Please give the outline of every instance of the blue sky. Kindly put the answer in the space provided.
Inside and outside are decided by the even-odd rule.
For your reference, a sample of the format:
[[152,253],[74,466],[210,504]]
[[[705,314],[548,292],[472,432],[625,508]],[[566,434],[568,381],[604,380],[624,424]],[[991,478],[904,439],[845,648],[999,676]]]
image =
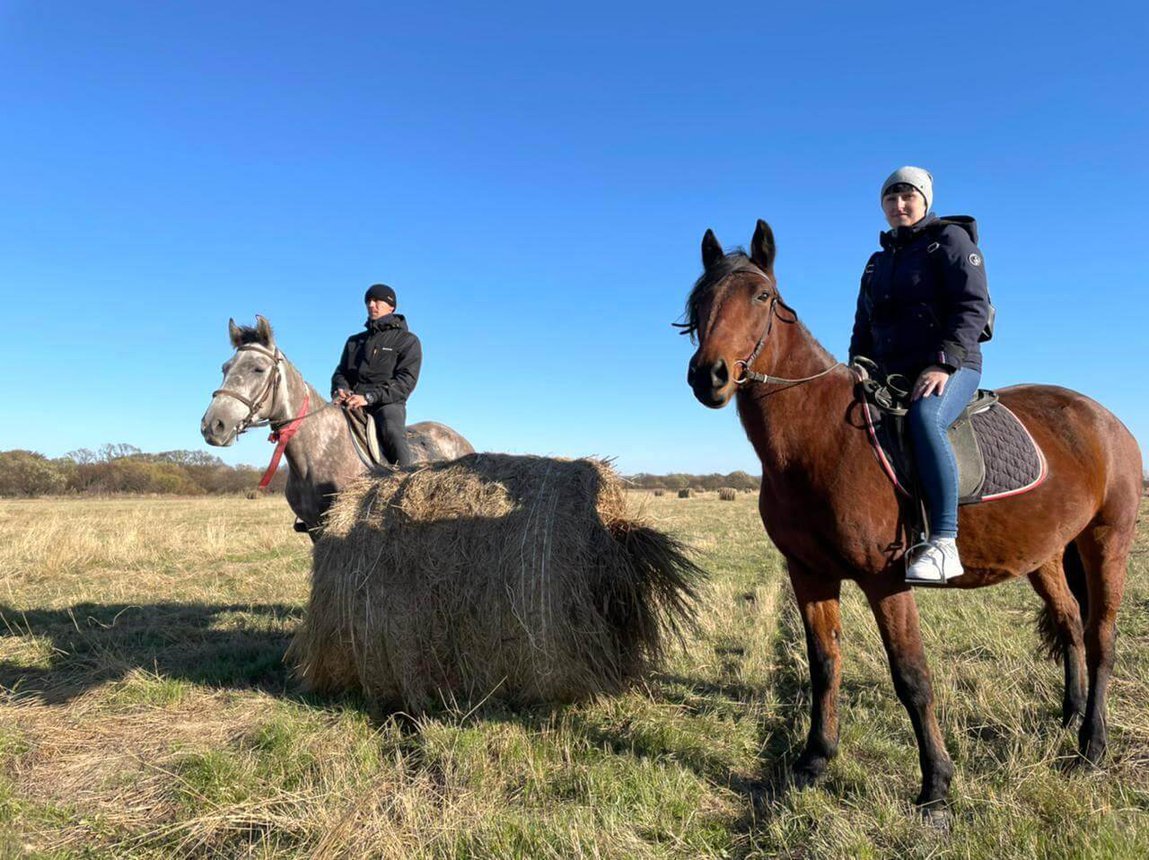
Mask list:
[[[423,376],[409,407],[409,418],[453,425],[480,449],[616,457],[623,472],[759,470],[732,409],[714,413],[696,403],[684,382],[691,345],[670,327],[699,268],[699,238],[711,226],[727,246],[747,243],[758,216],[775,228],[781,292],[828,349],[844,358],[860,272],[883,225],[877,197],[882,178],[904,162],[932,170],[938,212],[977,216],[998,322],[982,384],[1044,381],[1079,389],[1107,405],[1149,446],[1149,407],[1143,375],[1149,247],[1139,215],[1149,197],[1148,12],[1135,3],[881,4],[434,4],[250,2],[0,3],[0,299],[0,388],[5,392],[0,449],[29,448],[51,455],[121,441],[149,450],[206,449],[197,428],[229,352],[226,321],[268,316],[288,357],[324,392],[345,337],[363,324],[362,293],[375,280],[391,283],[426,352]],[[261,433],[219,453],[229,462],[264,463],[271,452]]]

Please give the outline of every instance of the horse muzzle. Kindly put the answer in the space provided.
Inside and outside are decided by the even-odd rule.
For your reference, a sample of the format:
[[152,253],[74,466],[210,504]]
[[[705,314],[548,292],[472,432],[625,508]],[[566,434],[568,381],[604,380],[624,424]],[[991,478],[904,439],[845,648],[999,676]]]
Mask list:
[[213,404],[205,413],[201,421],[201,434],[207,444],[216,447],[228,447],[234,443],[239,434],[240,424],[233,420],[227,420],[220,414],[220,410]]
[[708,362],[698,360],[697,355],[690,363],[688,367],[687,381],[698,401],[707,407],[716,409],[724,407],[729,401],[733,390],[733,380],[730,365],[722,358]]

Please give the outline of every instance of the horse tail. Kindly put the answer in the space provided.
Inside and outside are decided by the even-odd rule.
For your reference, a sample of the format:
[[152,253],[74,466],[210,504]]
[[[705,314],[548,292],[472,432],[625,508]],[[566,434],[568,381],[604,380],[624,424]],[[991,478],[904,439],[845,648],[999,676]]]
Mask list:
[[[1069,589],[1077,602],[1083,625],[1088,617],[1088,592],[1085,569],[1076,545],[1072,542],[1067,545],[1063,555],[1063,569]],[[1064,643],[1059,629],[1049,605],[1045,604],[1039,612],[1036,621],[1037,631],[1041,641],[1040,651],[1054,661],[1060,663],[1063,655]]]

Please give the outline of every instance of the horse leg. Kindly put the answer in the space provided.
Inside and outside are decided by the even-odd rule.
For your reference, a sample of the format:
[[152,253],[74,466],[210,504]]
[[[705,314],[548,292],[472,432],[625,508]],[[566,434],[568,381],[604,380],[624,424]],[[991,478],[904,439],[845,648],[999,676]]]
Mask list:
[[[1067,728],[1084,713],[1086,701],[1086,678],[1082,615],[1081,610],[1067,580],[1067,572],[1061,557],[1056,557],[1028,575],[1029,581],[1045,604],[1039,624],[1039,630],[1052,655],[1059,649],[1064,666],[1065,680],[1063,699],[1062,725]],[[1078,564],[1076,557],[1071,563]]]
[[888,574],[875,581],[861,580],[861,584],[874,613],[887,654],[897,695],[909,714],[917,740],[922,778],[921,791],[914,803],[924,807],[944,803],[955,768],[947,753],[934,710],[930,675],[921,638],[919,614],[911,589],[897,577]]
[[1088,764],[1096,765],[1104,758],[1107,742],[1106,697],[1114,662],[1115,624],[1117,611],[1123,595],[1127,561],[1133,534],[1133,523],[1116,525],[1096,521],[1077,537],[1075,542],[1085,569],[1088,589],[1088,618],[1085,625],[1084,637],[1089,686],[1085,715],[1078,733],[1079,752]]
[[797,787],[809,786],[824,772],[830,759],[836,754],[839,740],[838,698],[840,682],[840,580],[820,577],[793,560],[788,560],[789,574],[804,625],[812,689],[812,718],[806,745],[792,770],[792,780]]

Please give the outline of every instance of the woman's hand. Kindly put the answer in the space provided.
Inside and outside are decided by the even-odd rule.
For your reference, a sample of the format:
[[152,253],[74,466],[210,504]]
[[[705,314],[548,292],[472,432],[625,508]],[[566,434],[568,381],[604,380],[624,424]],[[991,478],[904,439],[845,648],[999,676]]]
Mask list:
[[919,376],[914,386],[911,399],[915,401],[933,394],[942,395],[951,373],[939,366],[935,365],[924,369]]

